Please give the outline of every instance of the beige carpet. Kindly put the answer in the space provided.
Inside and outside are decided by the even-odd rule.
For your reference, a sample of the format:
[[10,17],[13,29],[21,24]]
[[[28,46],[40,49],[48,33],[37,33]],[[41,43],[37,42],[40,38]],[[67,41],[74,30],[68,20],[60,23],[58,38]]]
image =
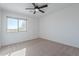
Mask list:
[[50,41],[43,39],[33,39],[35,40],[31,40],[24,42],[15,44],[3,47],[0,49],[0,55],[3,56],[79,56],[79,49],[77,48],[65,45]]

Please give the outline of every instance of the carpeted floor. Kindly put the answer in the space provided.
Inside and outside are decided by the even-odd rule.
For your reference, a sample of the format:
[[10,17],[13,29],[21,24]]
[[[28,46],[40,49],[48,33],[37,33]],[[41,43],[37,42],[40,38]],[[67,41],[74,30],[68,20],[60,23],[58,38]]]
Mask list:
[[79,56],[79,48],[77,48],[69,46],[54,42],[43,39],[33,39],[35,40],[31,40],[24,42],[15,44],[3,47],[0,49],[0,56]]

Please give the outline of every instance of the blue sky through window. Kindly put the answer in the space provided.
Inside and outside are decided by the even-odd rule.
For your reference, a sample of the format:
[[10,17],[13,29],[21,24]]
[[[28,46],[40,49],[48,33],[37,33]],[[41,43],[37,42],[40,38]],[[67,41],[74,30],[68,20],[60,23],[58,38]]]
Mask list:
[[8,19],[8,29],[17,29],[18,25],[18,22],[17,24],[18,20],[17,19],[9,18]]
[[8,26],[7,30],[8,28],[8,32],[16,32],[17,30],[20,31],[26,31],[26,20],[13,18],[8,18],[7,28]]

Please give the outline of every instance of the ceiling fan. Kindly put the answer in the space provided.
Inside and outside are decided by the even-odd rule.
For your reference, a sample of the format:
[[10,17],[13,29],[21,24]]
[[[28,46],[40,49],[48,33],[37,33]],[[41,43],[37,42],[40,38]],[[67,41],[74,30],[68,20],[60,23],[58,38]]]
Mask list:
[[41,9],[49,6],[47,4],[42,6],[39,6],[34,3],[31,4],[35,7],[33,8],[26,8],[26,10],[34,10],[33,14],[34,14],[38,11],[43,12],[41,13],[46,13],[42,10]]

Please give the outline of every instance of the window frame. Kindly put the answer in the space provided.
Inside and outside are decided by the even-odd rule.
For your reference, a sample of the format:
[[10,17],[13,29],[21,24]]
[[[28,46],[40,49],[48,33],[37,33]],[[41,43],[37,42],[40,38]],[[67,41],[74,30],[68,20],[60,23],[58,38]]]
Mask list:
[[[27,19],[21,18],[16,17],[6,16],[7,23],[6,27],[6,31],[9,33],[13,33],[20,32],[27,32]],[[8,18],[16,19],[17,21],[17,28],[18,30],[14,32],[8,32]],[[24,31],[19,31],[19,20],[25,20],[26,24],[26,30]]]

